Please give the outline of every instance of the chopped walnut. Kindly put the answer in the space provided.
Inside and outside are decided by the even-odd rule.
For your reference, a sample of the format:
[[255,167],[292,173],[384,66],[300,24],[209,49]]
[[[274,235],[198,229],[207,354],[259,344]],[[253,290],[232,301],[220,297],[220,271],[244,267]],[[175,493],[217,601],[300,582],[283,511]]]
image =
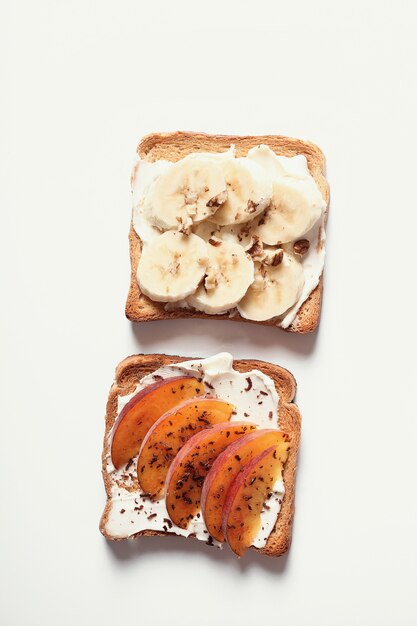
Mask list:
[[263,261],[265,265],[273,266],[273,267],[277,266],[282,262],[283,258],[283,249],[279,249],[265,256],[264,261]]
[[185,221],[180,217],[176,217],[176,219],[178,223],[178,231],[183,234],[187,235],[190,234],[193,223],[191,218],[187,217]]
[[296,241],[293,246],[293,249],[295,253],[302,256],[306,254],[308,251],[310,246],[310,242],[306,239],[303,239]]
[[255,235],[253,238],[253,242],[251,246],[247,251],[248,254],[255,260],[261,260],[263,257],[264,251],[262,242],[260,242],[259,237]]
[[209,238],[208,243],[213,246],[216,247],[220,246],[222,242],[219,239],[215,238]]
[[213,197],[207,201],[206,206],[211,208],[212,207],[219,207],[226,201],[227,197],[227,193],[228,192],[224,191]]
[[254,213],[259,205],[255,203],[251,200],[249,200],[247,204],[247,209],[248,213]]

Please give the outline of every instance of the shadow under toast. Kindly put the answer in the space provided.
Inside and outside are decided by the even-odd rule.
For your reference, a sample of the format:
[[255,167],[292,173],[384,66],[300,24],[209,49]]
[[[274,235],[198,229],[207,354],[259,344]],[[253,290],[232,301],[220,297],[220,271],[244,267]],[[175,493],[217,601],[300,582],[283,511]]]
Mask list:
[[122,562],[130,560],[143,561],[144,566],[149,558],[155,559],[155,555],[166,554],[186,555],[190,553],[198,554],[222,566],[227,565],[235,571],[242,573],[255,568],[260,568],[272,574],[281,575],[285,572],[289,561],[290,551],[279,557],[268,557],[250,549],[240,560],[233,554],[226,545],[222,550],[214,546],[208,546],[202,542],[172,535],[166,536],[146,536],[120,541],[105,541],[111,558]]
[[242,345],[252,344],[255,348],[276,346],[278,359],[281,350],[307,356],[311,355],[314,351],[318,336],[318,331],[306,334],[288,333],[278,328],[248,324],[243,322],[232,322],[225,320],[217,320],[214,325],[211,320],[188,318],[190,319],[166,320],[147,322],[131,322],[132,333],[141,351],[145,350],[149,346],[154,346],[156,342],[161,342],[167,347],[163,350],[171,354],[177,339],[181,335],[185,337],[187,347],[186,356],[200,356],[199,341],[201,336],[216,337],[217,351],[227,351],[233,354],[240,351]]

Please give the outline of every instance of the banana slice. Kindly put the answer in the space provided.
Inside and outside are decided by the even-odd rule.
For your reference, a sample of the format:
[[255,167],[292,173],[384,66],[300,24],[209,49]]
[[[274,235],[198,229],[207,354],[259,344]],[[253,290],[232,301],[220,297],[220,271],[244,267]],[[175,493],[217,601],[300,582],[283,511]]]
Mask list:
[[302,154],[298,154],[291,157],[283,156],[279,156],[264,143],[253,148],[248,151],[247,157],[257,163],[271,179],[278,177],[285,176],[296,178],[307,178],[311,176],[309,171],[306,157]]
[[139,263],[137,273],[138,284],[143,293],[155,301],[168,302],[175,302],[183,299],[195,292],[205,273],[208,261],[208,255],[207,244],[199,237],[193,234],[188,235],[174,231],[164,233],[153,239],[144,247]]
[[260,145],[249,150],[247,157],[258,164],[273,181],[273,190],[271,206],[260,219],[256,233],[265,244],[274,245],[288,242],[299,238],[311,229],[319,218],[326,206],[325,202],[317,186],[308,169],[306,158],[302,155],[297,155],[293,157],[278,157],[267,145]]
[[258,215],[269,205],[272,194],[272,186],[270,181],[265,175],[261,167],[253,161],[243,158],[225,159],[221,164],[227,184],[227,200],[209,220],[219,225],[241,224],[250,221]]
[[301,263],[288,253],[275,250],[261,263],[255,262],[255,279],[246,294],[237,306],[240,315],[248,320],[263,321],[282,315],[298,300],[304,285],[304,275]]
[[273,192],[271,205],[260,219],[256,231],[261,240],[268,245],[275,245],[289,242],[298,239],[308,232],[321,216],[325,208],[326,204],[314,180],[310,178],[299,179],[287,177],[283,177],[273,181]]
[[285,171],[280,161],[277,156],[268,146],[262,144],[250,149],[247,154],[247,158],[258,164],[270,179],[285,175]]
[[223,313],[236,306],[243,296],[254,279],[254,264],[239,244],[222,241],[218,239],[209,239],[208,252],[209,257],[204,284],[200,285],[196,292],[188,298],[188,302],[196,309],[211,314],[218,314]]
[[205,221],[193,226],[193,233],[205,240],[207,243],[210,238],[218,236],[221,227],[208,221]]
[[207,242],[211,239],[215,237],[224,241],[240,244],[245,250],[253,245],[255,239],[254,230],[257,224],[251,222],[247,222],[243,224],[238,224],[226,226],[220,226],[209,221],[205,221],[197,225],[193,228],[193,232],[202,238]]
[[145,198],[144,210],[150,222],[155,226],[163,230],[176,229],[183,230],[189,228],[193,223],[197,223],[209,217],[226,201],[227,195],[226,181],[221,164],[214,159],[207,156],[194,156],[186,157],[175,163],[152,183]]

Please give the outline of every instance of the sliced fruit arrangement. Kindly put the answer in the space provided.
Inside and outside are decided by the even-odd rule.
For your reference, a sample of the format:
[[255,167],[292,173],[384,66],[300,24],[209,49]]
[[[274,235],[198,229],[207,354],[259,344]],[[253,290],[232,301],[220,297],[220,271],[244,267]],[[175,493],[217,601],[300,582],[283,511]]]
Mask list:
[[143,441],[138,457],[137,470],[139,484],[142,490],[149,495],[151,499],[156,500],[163,498],[165,481],[170,465],[185,443],[198,432],[212,425],[229,421],[235,408],[232,404],[213,398],[198,398],[183,403],[166,412],[163,416],[159,418],[149,430]]
[[230,445],[217,457],[208,473],[203,485],[201,497],[201,508],[207,529],[211,536],[219,542],[223,542],[225,538],[222,527],[222,515],[228,491],[233,482],[243,467],[264,450],[274,445],[279,446],[282,451],[288,450],[288,435],[280,431],[269,429],[262,429],[249,432]]
[[191,520],[200,510],[201,493],[205,479],[216,458],[229,446],[236,440],[245,436],[256,429],[256,425],[246,422],[235,422],[231,423],[222,423],[206,429],[191,437],[178,453],[170,466],[166,479],[166,506],[172,521],[181,528],[187,528]]
[[[244,318],[260,322],[282,317],[302,297],[307,297],[303,290],[305,280],[304,259],[310,258],[320,248],[310,244],[309,237],[318,243],[322,237],[320,219],[326,208],[326,202],[309,170],[306,158],[302,155],[279,158],[267,145],[259,145],[249,150],[245,157],[235,157],[233,148],[224,153],[193,153],[174,163],[165,163],[163,170],[146,189],[139,202],[143,222],[152,236],[142,239],[143,247],[137,270],[137,281],[142,292],[156,302],[172,303],[213,315],[236,311]],[[269,246],[272,257],[281,260],[279,267],[268,265],[267,255],[259,256],[265,246]],[[140,224],[134,220],[134,226],[139,234]]]
[[185,400],[199,396],[205,393],[204,386],[197,378],[189,376],[179,376],[158,381],[146,387],[133,396],[119,414],[111,445],[111,455],[113,464],[117,470],[124,465],[138,453],[144,437],[152,425],[167,411]]
[[226,541],[234,552],[240,557],[254,541],[261,526],[261,514],[266,501],[273,491],[276,481],[281,478],[290,445],[288,435],[275,429],[258,429],[256,424],[246,421],[233,421],[236,410],[233,405],[218,398],[206,396],[204,384],[194,376],[178,376],[160,380],[149,385],[133,396],[120,413],[115,425],[111,447],[112,462],[117,470],[137,456],[137,476],[142,498],[158,501],[164,497],[168,514],[173,523],[182,529],[187,529],[192,519],[200,517],[211,537],[220,542]]
[[262,509],[267,498],[277,480],[282,476],[283,467],[289,452],[275,445],[268,448],[248,462],[234,480],[227,493],[222,515],[222,529],[228,544],[239,557],[251,546],[260,528]]

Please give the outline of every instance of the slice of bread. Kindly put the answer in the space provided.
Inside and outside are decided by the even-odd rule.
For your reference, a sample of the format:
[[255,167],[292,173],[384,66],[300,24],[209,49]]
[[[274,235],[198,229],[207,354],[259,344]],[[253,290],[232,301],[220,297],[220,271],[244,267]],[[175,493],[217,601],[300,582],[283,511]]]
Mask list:
[[[316,145],[302,140],[280,136],[243,136],[209,135],[201,133],[181,132],[155,134],[144,137],[138,146],[137,151],[140,157],[151,162],[163,159],[175,162],[193,152],[220,152],[228,150],[231,144],[235,144],[236,156],[245,156],[249,149],[262,143],[268,145],[277,155],[290,157],[301,154],[306,157],[309,169],[327,204],[325,219],[327,219],[329,199],[329,187],[324,176],[325,160],[323,153]],[[182,309],[166,311],[163,303],[154,302],[140,291],[136,277],[142,246],[141,241],[131,224],[129,236],[131,267],[131,281],[125,309],[127,318],[132,321],[150,321],[167,319],[190,318],[224,319],[276,326],[273,320],[256,322],[242,318],[238,312],[232,317],[227,314],[211,315],[201,312]],[[315,330],[319,322],[323,287],[323,276],[321,275],[319,283],[300,308],[293,322],[285,330],[290,332],[305,333]]]
[[[283,368],[267,362],[255,360],[234,360],[233,367],[242,373],[256,368],[270,377],[274,382],[280,400],[278,415],[280,430],[285,431],[290,437],[290,450],[283,474],[285,492],[280,513],[274,528],[264,548],[260,549],[252,548],[263,554],[270,556],[279,556],[287,551],[291,543],[292,523],[294,511],[295,481],[301,425],[301,417],[298,407],[293,401],[296,389],[296,382],[292,374]],[[138,382],[145,376],[165,365],[177,363],[181,361],[189,360],[190,357],[169,356],[161,354],[140,354],[128,357],[117,366],[115,376],[115,381],[111,387],[108,399],[105,422],[105,433],[102,460],[102,471],[107,497],[107,502],[100,523],[100,530],[107,539],[113,540],[117,539],[107,532],[106,525],[112,504],[110,479],[106,469],[106,457],[109,452],[109,434],[117,416],[118,398],[133,392]],[[138,533],[134,536],[144,535],[149,536],[174,534],[174,533],[146,530]]]

